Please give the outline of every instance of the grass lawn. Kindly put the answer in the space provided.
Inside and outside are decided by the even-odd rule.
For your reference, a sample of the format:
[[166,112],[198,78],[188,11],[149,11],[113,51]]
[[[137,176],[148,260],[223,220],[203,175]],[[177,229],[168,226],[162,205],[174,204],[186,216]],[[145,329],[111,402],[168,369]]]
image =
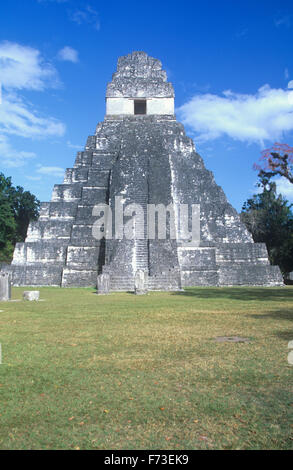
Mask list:
[[[92,289],[74,289],[40,288],[42,302],[0,302],[0,341],[2,345],[3,362],[0,366],[0,449],[293,449],[293,367],[287,363],[288,341],[293,339],[293,287],[280,288],[193,288],[181,293],[152,293],[147,296],[135,296],[126,292],[97,297]],[[214,341],[215,336],[236,335],[251,338],[250,343],[222,343]],[[24,288],[14,288],[13,299],[20,299]]]

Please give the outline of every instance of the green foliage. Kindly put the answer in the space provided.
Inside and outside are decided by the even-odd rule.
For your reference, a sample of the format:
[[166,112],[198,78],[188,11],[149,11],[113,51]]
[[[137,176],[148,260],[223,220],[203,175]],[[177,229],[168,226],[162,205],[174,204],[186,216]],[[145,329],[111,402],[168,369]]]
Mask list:
[[293,218],[292,207],[284,197],[276,194],[276,184],[270,180],[270,176],[262,174],[258,185],[263,191],[259,194],[253,195],[253,198],[247,200],[243,206],[241,215],[241,219],[251,233],[255,242],[262,242],[266,244],[268,251],[271,263],[280,266],[281,271],[285,274],[293,270]]
[[15,243],[24,241],[30,220],[34,220],[38,217],[39,209],[39,202],[34,195],[19,186],[15,187],[13,185],[10,177],[5,177],[4,174],[0,173],[0,261],[10,261],[12,256]]

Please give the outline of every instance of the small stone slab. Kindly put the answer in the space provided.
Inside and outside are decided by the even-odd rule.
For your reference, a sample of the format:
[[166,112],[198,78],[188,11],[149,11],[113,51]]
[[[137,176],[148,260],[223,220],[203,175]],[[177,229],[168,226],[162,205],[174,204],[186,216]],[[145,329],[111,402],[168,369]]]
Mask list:
[[0,271],[0,301],[7,301],[11,300],[11,278],[10,274],[2,271],[1,273]]
[[23,294],[23,300],[30,301],[39,301],[40,293],[39,291],[24,291]]
[[221,342],[235,343],[242,342],[242,343],[246,342],[246,343],[251,341],[249,340],[251,339],[242,337],[236,336],[218,336],[220,337],[216,337],[214,341],[223,343]]
[[100,274],[97,279],[97,294],[100,295],[105,295],[109,294],[110,290],[110,275],[108,274]]
[[135,294],[138,295],[144,295],[148,293],[148,272],[143,270],[137,270],[135,274]]

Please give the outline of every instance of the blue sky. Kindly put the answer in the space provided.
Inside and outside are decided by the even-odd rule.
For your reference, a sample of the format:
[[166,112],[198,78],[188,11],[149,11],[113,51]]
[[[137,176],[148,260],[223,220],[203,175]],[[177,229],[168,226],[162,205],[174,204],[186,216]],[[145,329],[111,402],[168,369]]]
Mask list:
[[[230,202],[240,211],[244,201],[253,193],[257,176],[252,167],[259,157],[261,149],[270,147],[277,141],[293,145],[293,71],[293,2],[281,0],[235,1],[229,0],[183,1],[139,1],[113,2],[66,0],[13,0],[0,3],[0,81],[2,85],[2,102],[0,106],[0,171],[45,201],[50,200],[53,184],[62,182],[64,169],[73,166],[76,150],[82,150],[88,135],[93,134],[97,123],[104,119],[106,85],[115,70],[118,57],[136,50],[143,50],[152,56],[160,59],[175,89],[176,118],[184,123],[188,134],[192,137],[208,168],[214,172],[217,183],[222,186]],[[279,179],[278,189],[293,202],[293,187]]]

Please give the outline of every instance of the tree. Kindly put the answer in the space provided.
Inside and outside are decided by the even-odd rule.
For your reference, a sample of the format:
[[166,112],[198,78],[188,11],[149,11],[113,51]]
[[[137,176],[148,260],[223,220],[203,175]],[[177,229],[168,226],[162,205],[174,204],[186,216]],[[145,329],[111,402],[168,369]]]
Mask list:
[[293,148],[286,144],[275,143],[273,147],[269,149],[264,150],[260,158],[261,165],[255,164],[254,167],[255,170],[259,171],[259,177],[268,177],[269,179],[275,176],[280,176],[286,178],[289,182],[293,184]]
[[270,181],[270,176],[261,174],[258,185],[263,191],[259,194],[254,195],[244,203],[241,214],[241,219],[252,234],[254,242],[262,242],[266,244],[269,254],[270,262],[279,266],[284,275],[293,270],[293,216],[292,207],[284,197],[276,194],[276,184]]
[[0,261],[10,261],[13,251],[16,242],[24,241],[29,223],[32,220],[36,220],[39,213],[39,202],[34,195],[19,186],[13,187],[12,182],[10,177],[5,177],[4,174],[0,173]]
[[6,198],[0,193],[0,261],[5,261],[10,258],[13,250],[13,245],[12,241],[14,237],[16,229],[16,224],[11,206]]
[[16,242],[23,241],[25,239],[29,222],[38,218],[39,212],[40,203],[33,194],[28,191],[24,191],[22,187],[18,186],[11,191],[11,200],[13,208],[14,214],[14,218],[17,226],[16,231]]

